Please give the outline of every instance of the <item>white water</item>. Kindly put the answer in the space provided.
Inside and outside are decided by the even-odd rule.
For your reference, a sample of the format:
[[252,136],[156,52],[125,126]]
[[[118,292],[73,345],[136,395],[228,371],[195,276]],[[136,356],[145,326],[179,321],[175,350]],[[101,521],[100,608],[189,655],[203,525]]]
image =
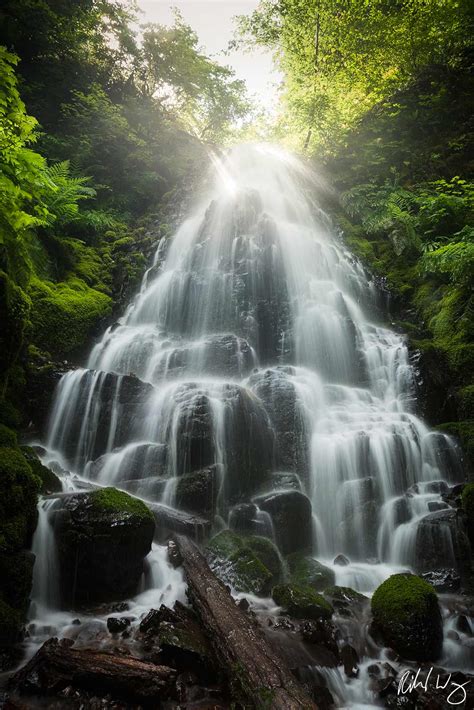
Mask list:
[[[268,382],[274,410],[283,410],[282,391],[295,395],[301,465],[293,467],[313,505],[316,556],[330,563],[339,552],[351,558],[349,567],[334,566],[337,583],[371,593],[392,572],[413,567],[418,523],[429,511],[427,502],[440,501],[439,494],[424,492],[424,483],[461,478],[455,447],[448,436],[432,433],[414,412],[413,372],[403,337],[376,322],[376,291],[360,264],[347,250],[325,215],[307,197],[311,177],[304,165],[291,156],[269,146],[244,146],[234,150],[224,159],[214,159],[215,174],[204,199],[200,200],[167,246],[160,245],[152,272],[145,274],[141,291],[117,326],[108,329],[91,354],[86,368],[64,375],[56,395],[47,445],[51,456],[82,479],[132,490],[143,498],[174,505],[177,479],[189,470],[192,453],[183,450],[199,406],[203,405],[212,423],[211,442],[201,464],[218,463],[218,511],[226,518],[234,502],[250,499],[260,486],[241,480],[246,470],[263,480],[269,471],[290,470],[291,462],[279,450],[280,433],[269,400],[261,400],[262,382]],[[154,552],[156,575],[134,604],[146,608],[158,591],[170,602],[181,593],[182,579],[172,576],[160,553]],[[151,385],[131,412],[125,389],[130,374]],[[43,577],[54,573],[42,561],[35,575],[35,598],[46,606]],[[48,523],[42,519],[35,543],[44,550]],[[234,435],[244,415],[248,420],[236,441]]]

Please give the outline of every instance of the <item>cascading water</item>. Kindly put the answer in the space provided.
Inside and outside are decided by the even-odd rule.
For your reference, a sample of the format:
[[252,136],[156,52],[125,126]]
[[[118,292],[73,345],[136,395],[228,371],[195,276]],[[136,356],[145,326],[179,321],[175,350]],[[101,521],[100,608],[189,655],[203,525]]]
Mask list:
[[[207,193],[181,226],[144,278],[142,289],[118,324],[109,328],[92,352],[86,368],[66,373],[57,389],[47,444],[50,457],[60,461],[64,468],[96,485],[113,485],[153,502],[180,507],[180,480],[198,471],[207,471],[213,491],[208,509],[194,511],[233,522],[236,506],[257,499],[266,490],[299,489],[311,499],[313,554],[336,570],[336,583],[369,592],[396,569],[421,566],[418,550],[422,520],[445,507],[440,498],[443,481],[462,480],[456,449],[449,437],[430,431],[414,412],[414,375],[403,337],[375,322],[376,290],[357,260],[350,254],[324,214],[306,196],[311,176],[298,160],[270,146],[237,147],[223,159],[214,158],[214,180]],[[445,532],[448,567],[455,566],[456,544],[448,522]],[[274,535],[271,516],[256,509],[264,534]],[[333,566],[332,559],[341,552],[352,561],[347,567]]]

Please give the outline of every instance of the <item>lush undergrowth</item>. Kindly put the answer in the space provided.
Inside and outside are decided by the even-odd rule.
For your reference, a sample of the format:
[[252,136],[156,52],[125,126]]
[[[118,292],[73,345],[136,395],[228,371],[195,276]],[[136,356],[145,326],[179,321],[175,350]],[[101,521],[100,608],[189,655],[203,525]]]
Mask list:
[[472,470],[474,459],[474,310],[473,287],[474,263],[474,185],[472,181],[473,129],[472,123],[474,87],[471,56],[466,56],[456,68],[445,66],[428,67],[407,86],[369,112],[325,167],[338,191],[338,204],[331,207],[342,230],[347,244],[377,277],[381,286],[390,292],[389,304],[393,321],[408,336],[412,349],[421,351],[420,370],[433,402],[424,411],[431,423],[460,438],[464,449],[467,466]]

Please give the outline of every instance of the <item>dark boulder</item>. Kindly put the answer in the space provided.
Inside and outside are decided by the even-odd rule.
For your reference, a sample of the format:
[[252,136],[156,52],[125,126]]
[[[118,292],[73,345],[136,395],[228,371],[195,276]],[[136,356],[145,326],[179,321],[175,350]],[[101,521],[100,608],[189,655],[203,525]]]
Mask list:
[[420,576],[431,584],[438,593],[455,592],[459,591],[461,584],[461,578],[455,569],[442,569],[425,573]]
[[309,462],[309,441],[303,412],[292,377],[295,372],[293,367],[278,367],[254,373],[248,380],[248,385],[262,401],[269,415],[275,434],[275,462],[277,470],[295,472],[305,480],[308,476]]
[[178,508],[207,517],[213,517],[216,509],[217,502],[222,476],[222,467],[216,464],[207,468],[184,475],[178,478],[176,485],[175,496],[175,504]]
[[129,627],[131,622],[129,618],[125,617],[109,617],[107,620],[107,627],[110,633],[116,634],[117,633],[121,633]]
[[381,634],[386,645],[392,648],[404,658],[417,661],[426,661],[437,660],[441,655],[443,640],[443,629],[441,613],[435,590],[428,582],[414,575],[404,573],[391,576],[378,587],[372,598],[371,606],[375,627]]
[[[89,370],[68,372],[60,382],[56,390],[53,414],[62,416],[57,408],[63,397],[67,395],[68,413],[59,424],[55,435],[58,440],[53,437],[52,446],[57,445],[69,461],[81,464],[96,459],[107,451],[110,443],[110,435],[113,430],[112,447],[120,447],[132,441],[141,431],[147,419],[146,403],[155,391],[152,385],[144,382],[134,375],[119,375],[115,373]],[[115,407],[119,410],[120,416],[114,417]]]
[[317,591],[321,591],[334,585],[335,581],[335,572],[312,557],[302,555],[299,553],[295,553],[287,557],[287,561],[291,578],[291,582],[300,586],[308,586]]
[[310,500],[303,493],[296,491],[282,491],[256,497],[254,501],[261,509],[269,513],[273,524],[275,539],[282,554],[290,554],[294,552],[310,551],[312,546],[312,509]]
[[275,586],[272,591],[272,597],[276,604],[282,607],[287,614],[292,617],[298,619],[306,619],[311,620],[328,619],[332,616],[333,610],[332,606],[319,594],[309,587],[302,587],[291,584]]
[[177,533],[185,535],[197,541],[201,542],[208,538],[210,534],[212,525],[210,520],[201,516],[183,511],[176,510],[163,504],[148,503],[149,508],[153,514],[156,526],[155,534],[156,538],[159,542],[165,542],[173,533]]
[[61,590],[63,602],[74,605],[114,600],[132,595],[136,590],[144,568],[144,559],[150,550],[155,527],[153,516],[145,504],[125,493],[112,488],[107,488],[88,493],[74,494],[63,498],[60,506],[53,509],[51,515],[57,547]]
[[469,574],[471,563],[471,554],[469,541],[466,533],[464,516],[454,509],[448,509],[431,513],[424,517],[418,524],[415,547],[415,568],[417,572],[428,572],[444,568],[448,565],[456,569],[461,576]]
[[338,554],[335,558],[333,562],[333,564],[340,566],[346,566],[350,564],[349,560],[346,556],[342,554]]

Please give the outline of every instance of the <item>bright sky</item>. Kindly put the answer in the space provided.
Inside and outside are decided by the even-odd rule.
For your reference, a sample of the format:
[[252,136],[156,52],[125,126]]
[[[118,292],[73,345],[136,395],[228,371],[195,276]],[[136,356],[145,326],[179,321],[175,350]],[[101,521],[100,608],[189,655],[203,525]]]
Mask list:
[[195,31],[205,52],[221,63],[232,67],[238,78],[245,80],[250,94],[256,96],[261,107],[272,110],[276,101],[276,87],[279,81],[279,74],[273,70],[272,58],[270,54],[257,48],[248,53],[240,52],[233,52],[225,56],[223,54],[233,36],[234,26],[233,18],[237,15],[251,13],[257,6],[260,0],[138,0],[138,6],[143,11],[142,22],[154,22],[162,24],[173,24],[172,8],[176,7],[180,10],[185,20]]

